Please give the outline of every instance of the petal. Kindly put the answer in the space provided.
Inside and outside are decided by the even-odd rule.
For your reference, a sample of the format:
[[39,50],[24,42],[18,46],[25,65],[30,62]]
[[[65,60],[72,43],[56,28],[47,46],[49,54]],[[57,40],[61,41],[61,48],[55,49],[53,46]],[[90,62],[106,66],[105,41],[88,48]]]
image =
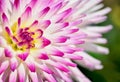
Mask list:
[[[71,77],[66,75],[66,74],[57,69],[56,69],[59,74],[64,81],[69,82],[73,82],[71,79]],[[70,75],[69,72],[68,75]]]
[[0,75],[8,68],[9,62],[8,61],[4,61],[4,63],[3,61],[0,67]]
[[8,18],[4,12],[2,15],[2,20],[3,24],[7,24],[8,22]]
[[28,56],[28,57],[25,62],[27,63],[25,64],[29,67],[28,68],[31,72],[35,72],[36,71],[36,67],[34,61],[34,59],[30,56]]
[[70,68],[72,72],[71,75],[72,73],[72,77],[73,77],[79,82],[91,82],[88,78],[84,76],[78,68],[76,68],[70,67]]
[[86,44],[80,46],[83,48],[87,51],[93,52],[97,53],[108,54],[109,52],[108,48],[103,47],[95,44],[90,43],[86,43]]
[[15,71],[10,73],[9,82],[16,82],[17,80],[17,70],[15,70]]
[[67,22],[62,23],[56,24],[49,26],[50,27],[46,29],[45,32],[50,33],[52,33],[60,31],[60,30],[69,26],[69,23]]
[[18,57],[24,61],[25,61],[28,56],[28,53],[21,53],[23,54],[18,54]]
[[64,72],[69,72],[69,71],[68,67],[63,64],[61,64],[61,63],[50,60],[45,61],[50,65],[54,66],[60,70]]
[[61,2],[57,4],[52,8],[51,9],[50,16],[52,16],[58,12],[63,5],[63,3]]
[[17,69],[18,63],[18,62],[16,58],[14,56],[12,59],[11,57],[10,64],[10,69],[13,71],[15,71],[16,67]]
[[33,72],[29,71],[30,76],[33,82],[40,82],[38,81],[38,77],[36,73],[37,72]]
[[12,57],[12,51],[11,53],[10,49],[5,48],[4,51],[5,56],[8,57]]
[[102,44],[106,44],[107,42],[108,41],[104,38],[95,38],[91,39],[87,39],[86,42],[87,42],[90,43],[88,42],[93,43]]
[[72,12],[72,8],[69,8],[67,9],[61,13],[56,16],[54,16],[54,20],[52,21],[55,21],[57,23],[68,17],[71,13]]
[[45,72],[44,71],[44,75],[48,81],[53,82],[57,82],[53,76],[52,75]]
[[49,74],[52,74],[53,73],[49,67],[45,65],[42,65],[38,63],[35,63],[36,66],[45,72]]
[[47,28],[48,28],[51,23],[51,21],[49,20],[45,20],[41,22],[40,23],[39,25],[42,30],[46,29]]
[[4,48],[1,48],[0,46],[0,58],[2,58],[4,52]]
[[26,74],[25,69],[23,64],[20,64],[20,66],[18,68],[19,82],[24,82],[26,77]]
[[92,57],[88,54],[84,52],[78,52],[75,54],[80,55],[82,55],[83,56],[83,60],[77,61],[79,60],[75,60],[76,63],[82,66],[91,70],[97,69],[98,70],[103,68],[102,64],[101,66],[101,61],[96,59]]
[[21,18],[23,21],[27,19],[32,15],[32,11],[31,7],[27,7],[23,14],[22,14]]
[[13,6],[17,9],[19,8],[20,4],[20,0],[14,0],[14,2]]
[[55,48],[51,48],[49,52],[48,53],[54,56],[59,56],[61,57],[65,54],[63,52]]
[[64,59],[60,57],[54,56],[51,57],[58,62],[63,63],[67,66],[69,66],[76,67],[77,65],[71,61],[67,59],[64,58]]
[[82,60],[83,58],[83,57],[78,55],[72,54],[65,54],[64,57],[67,58],[74,60]]
[[106,26],[94,26],[88,27],[85,29],[93,32],[104,33],[105,33],[112,29],[112,26],[110,25]]
[[7,47],[8,46],[6,40],[2,37],[0,35],[0,46],[3,47]]
[[55,38],[52,40],[56,43],[63,43],[67,41],[68,37],[64,36],[60,36],[60,37]]
[[45,53],[40,53],[38,58],[41,59],[45,60],[49,59],[48,55]]
[[32,8],[35,6],[38,1],[39,0],[31,0],[29,4],[27,5],[30,6]]
[[43,37],[42,40],[42,47],[45,47],[51,44],[51,41]]
[[41,12],[40,10],[39,16],[40,18],[45,16],[48,12],[50,9],[50,7],[48,7],[44,8]]

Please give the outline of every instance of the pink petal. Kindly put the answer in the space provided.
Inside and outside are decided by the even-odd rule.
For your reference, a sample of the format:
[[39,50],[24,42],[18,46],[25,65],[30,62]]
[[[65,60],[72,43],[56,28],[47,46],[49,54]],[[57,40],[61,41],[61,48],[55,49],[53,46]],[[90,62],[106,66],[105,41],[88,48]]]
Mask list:
[[29,26],[32,27],[36,27],[37,26],[39,22],[36,20]]
[[27,5],[30,6],[32,8],[35,6],[38,0],[31,0],[29,4]]
[[2,78],[0,76],[0,82],[3,82]]
[[69,72],[68,75],[67,74],[60,71],[61,70],[56,69],[60,76],[62,77],[60,78],[67,82],[74,82],[70,79],[72,78],[69,76],[67,76],[71,74]]
[[83,75],[85,74],[82,74],[80,70],[77,68],[70,67],[70,68],[72,72],[71,74],[73,77],[74,78],[79,82],[83,81],[84,82],[91,82],[88,78]]
[[35,65],[45,72],[49,74],[53,74],[53,73],[49,67],[45,65],[42,65],[38,63],[35,63]]
[[83,57],[78,55],[72,54],[65,54],[64,56],[65,58],[69,58],[73,60],[82,60],[83,58]]
[[45,53],[40,53],[38,58],[41,59],[45,60],[49,59],[48,55]]
[[65,54],[63,52],[57,49],[53,49],[51,53],[51,55],[56,56],[60,56],[61,57]]
[[0,16],[2,16],[2,23],[5,24],[3,25],[8,24],[8,18],[6,14],[4,13]]
[[50,20],[44,20],[46,21],[42,21],[40,24],[40,28],[42,29],[46,29],[48,27],[50,27],[48,26],[52,23],[51,22]]
[[81,24],[81,23],[84,21],[80,19],[80,20],[75,21],[71,23],[71,26],[73,26]]
[[4,53],[6,57],[12,57],[12,53],[9,49],[5,48],[7,49],[4,49]]
[[63,22],[65,23],[60,23],[49,26],[49,28],[45,29],[45,32],[52,33],[58,32],[65,28],[69,26],[69,22]]
[[18,66],[18,62],[16,58],[12,58],[10,61],[10,68],[12,71],[16,71],[15,70],[17,67]]
[[76,53],[78,55],[82,55],[84,59],[80,61],[76,60],[75,61],[76,63],[82,66],[91,70],[98,69],[98,70],[103,68],[103,66],[101,64],[100,60],[98,60],[92,57],[88,54],[84,52],[80,52]]
[[13,73],[13,70],[10,74],[9,78],[9,82],[16,82],[17,80],[17,71],[16,69]]
[[63,63],[68,66],[76,67],[77,65],[74,63],[64,58],[64,59],[60,57],[55,56],[51,57],[55,59],[53,60],[59,61],[57,62]]
[[70,39],[66,41],[66,44],[72,44],[76,45],[85,43],[85,41],[81,40],[76,41],[76,39]]
[[38,77],[36,73],[37,72],[33,72],[29,71],[29,74],[32,80],[32,82],[40,82],[38,81]]
[[62,46],[64,47],[59,47],[60,50],[66,53],[73,54],[74,52],[83,51],[83,49],[82,48],[78,48],[69,46]]
[[29,56],[28,57],[25,62],[28,68],[31,72],[35,72],[36,71],[36,67],[34,62],[35,62],[33,58],[34,57]]
[[26,77],[25,76],[26,74],[25,69],[23,64],[20,64],[20,66],[18,68],[19,82],[24,82]]
[[57,23],[68,17],[71,13],[72,12],[72,8],[70,8],[66,10],[61,13],[56,17],[55,16],[56,22]]
[[67,41],[68,37],[62,36],[59,37],[54,39],[55,43],[63,43]]
[[43,37],[42,40],[42,47],[45,47],[51,44],[51,41]]
[[57,82],[55,78],[54,78],[52,74],[49,74],[45,72],[44,71],[44,75],[49,82]]
[[39,14],[39,17],[43,17],[47,14],[50,9],[50,7],[48,7],[44,8]]
[[69,71],[68,67],[58,62],[53,61],[49,60],[49,62],[47,59],[47,63],[53,66],[54,66],[60,70],[65,72],[69,72]]
[[31,7],[27,7],[25,11],[24,12],[21,17],[22,19],[23,20],[27,19],[32,15],[32,11]]
[[36,70],[35,64],[32,62],[28,62],[26,63],[28,67],[31,72],[35,72]]
[[23,54],[18,54],[18,57],[24,61],[25,61],[28,56],[28,53],[21,53]]
[[0,67],[0,75],[8,68],[9,62],[8,61],[4,61],[4,63],[3,61]]
[[53,15],[57,13],[60,9],[61,8],[63,3],[61,2],[59,3],[52,8],[51,11],[50,15],[52,16]]
[[16,9],[18,9],[18,8],[20,5],[20,0],[14,0],[14,4],[13,4]]

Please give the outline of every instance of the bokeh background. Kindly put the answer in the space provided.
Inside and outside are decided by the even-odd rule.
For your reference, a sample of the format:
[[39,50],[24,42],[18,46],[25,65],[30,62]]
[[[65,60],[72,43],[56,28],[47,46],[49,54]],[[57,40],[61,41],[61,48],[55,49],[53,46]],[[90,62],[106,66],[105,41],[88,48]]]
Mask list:
[[104,25],[111,24],[113,25],[113,29],[109,32],[105,34],[104,33],[104,37],[108,39],[108,44],[104,45],[105,46],[109,48],[110,52],[110,54],[108,55],[95,54],[91,53],[92,55],[93,56],[101,60],[104,66],[105,67],[101,70],[95,71],[90,72],[92,71],[88,71],[88,70],[81,67],[79,68],[83,70],[81,71],[85,73],[83,74],[87,74],[85,75],[90,78],[93,82],[120,82],[120,0],[103,0],[103,4],[104,2],[105,6],[108,6],[112,8],[112,11],[108,14],[108,18],[107,21],[98,25]]

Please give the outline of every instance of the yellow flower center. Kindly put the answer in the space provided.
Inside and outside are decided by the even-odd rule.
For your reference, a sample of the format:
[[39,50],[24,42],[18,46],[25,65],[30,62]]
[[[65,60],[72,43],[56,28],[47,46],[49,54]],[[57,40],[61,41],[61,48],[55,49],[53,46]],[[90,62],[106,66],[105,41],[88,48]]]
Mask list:
[[7,39],[8,44],[10,44],[14,50],[26,51],[24,50],[28,49],[32,49],[35,48],[39,46],[40,48],[41,44],[40,46],[42,40],[41,37],[43,33],[43,31],[42,30],[35,27],[18,27],[18,23],[14,23],[11,27],[11,29],[7,27],[4,29],[6,30],[4,34],[6,39]]

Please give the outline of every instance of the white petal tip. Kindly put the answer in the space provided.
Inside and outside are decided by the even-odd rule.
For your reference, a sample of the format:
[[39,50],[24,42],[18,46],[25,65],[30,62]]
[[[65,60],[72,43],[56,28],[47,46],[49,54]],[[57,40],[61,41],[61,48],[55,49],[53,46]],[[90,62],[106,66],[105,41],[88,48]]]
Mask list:
[[95,69],[99,70],[103,69],[103,66],[102,65],[98,65],[94,67],[96,68]]
[[98,46],[98,50],[99,52],[104,54],[107,55],[109,54],[109,49],[102,47],[103,48],[99,47]]

